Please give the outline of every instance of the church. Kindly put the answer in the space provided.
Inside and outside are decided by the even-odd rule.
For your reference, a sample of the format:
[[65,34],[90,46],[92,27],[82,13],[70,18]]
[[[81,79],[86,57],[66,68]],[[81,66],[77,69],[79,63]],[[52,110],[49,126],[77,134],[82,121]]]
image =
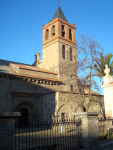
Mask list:
[[52,19],[47,25],[43,25],[43,41],[42,56],[42,60],[40,60],[40,53],[35,54],[35,62],[31,65],[4,60],[0,59],[0,112],[21,112],[20,122],[22,120],[27,121],[31,119],[42,120],[48,120],[56,118],[65,119],[69,118],[73,118],[72,113],[77,112],[82,112],[86,111],[93,112],[101,112],[101,117],[104,116],[104,102],[103,97],[104,96],[92,91],[93,100],[89,101],[88,97],[88,93],[86,91],[85,95],[84,108],[83,103],[80,97],[80,89],[78,88],[77,65],[77,60],[76,37],[76,28],[75,24],[70,24],[67,20],[60,7],[59,6],[55,13]]

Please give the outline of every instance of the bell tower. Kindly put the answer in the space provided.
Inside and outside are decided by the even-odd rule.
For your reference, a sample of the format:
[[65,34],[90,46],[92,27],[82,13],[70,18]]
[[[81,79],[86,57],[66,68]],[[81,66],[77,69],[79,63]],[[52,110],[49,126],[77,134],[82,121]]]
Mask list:
[[72,77],[72,74],[77,75],[77,59],[76,40],[76,34],[75,32],[76,26],[69,23],[68,22],[60,7],[58,7],[58,8],[52,19],[48,24],[44,25],[43,26],[43,42],[42,59],[42,63],[38,66],[52,71],[58,73],[58,79],[62,81],[63,83],[62,87],[61,85],[61,90],[67,90],[65,91],[72,89],[70,90],[74,90],[74,85],[73,85],[75,81],[75,76]]

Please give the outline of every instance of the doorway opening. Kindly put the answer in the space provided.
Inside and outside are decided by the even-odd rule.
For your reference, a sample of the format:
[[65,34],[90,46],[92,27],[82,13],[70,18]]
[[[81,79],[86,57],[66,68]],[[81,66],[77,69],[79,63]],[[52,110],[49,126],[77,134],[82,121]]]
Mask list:
[[28,122],[28,109],[26,108],[22,108],[18,111],[21,112],[21,115],[18,119],[18,125],[25,126],[27,126]]

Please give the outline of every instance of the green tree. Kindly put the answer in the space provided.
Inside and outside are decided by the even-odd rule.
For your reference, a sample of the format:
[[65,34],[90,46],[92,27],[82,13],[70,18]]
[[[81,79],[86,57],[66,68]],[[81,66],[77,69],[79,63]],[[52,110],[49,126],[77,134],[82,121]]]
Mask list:
[[113,60],[111,63],[111,60],[113,56],[113,54],[111,53],[110,53],[105,56],[103,56],[103,53],[100,53],[100,59],[95,59],[95,63],[93,69],[95,70],[95,74],[92,76],[97,76],[101,78],[104,76],[105,76],[104,69],[105,71],[105,65],[108,64],[110,71],[110,75],[113,75]]

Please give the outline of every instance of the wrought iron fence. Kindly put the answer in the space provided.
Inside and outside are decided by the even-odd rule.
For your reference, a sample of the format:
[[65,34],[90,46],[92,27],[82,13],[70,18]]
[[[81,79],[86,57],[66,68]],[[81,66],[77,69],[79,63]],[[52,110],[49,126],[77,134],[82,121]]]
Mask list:
[[58,121],[41,121],[35,122],[37,121],[31,122],[21,123],[19,122],[15,122],[15,150],[55,150],[74,150],[82,147],[82,137],[80,127],[81,121],[79,120],[62,120]]

